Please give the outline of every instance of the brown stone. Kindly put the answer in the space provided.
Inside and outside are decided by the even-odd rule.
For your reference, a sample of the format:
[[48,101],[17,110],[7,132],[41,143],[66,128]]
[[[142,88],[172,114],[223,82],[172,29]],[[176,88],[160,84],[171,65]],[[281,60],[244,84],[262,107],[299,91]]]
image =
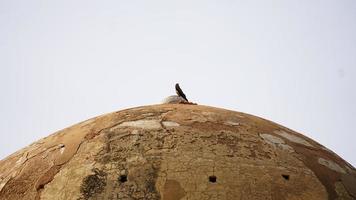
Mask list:
[[355,199],[355,190],[356,170],[341,158],[313,140],[277,124],[251,115],[212,107],[192,105],[166,104],[133,108],[96,117],[60,131],[40,140],[0,161],[0,199],[50,199],[155,199],[174,200],[195,199],[199,200],[224,199]]

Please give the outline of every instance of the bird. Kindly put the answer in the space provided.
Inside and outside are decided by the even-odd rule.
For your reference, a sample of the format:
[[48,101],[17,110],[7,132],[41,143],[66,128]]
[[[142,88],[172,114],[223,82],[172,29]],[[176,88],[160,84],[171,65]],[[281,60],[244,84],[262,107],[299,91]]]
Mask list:
[[165,98],[162,102],[164,104],[186,104],[197,105],[196,103],[190,102],[188,100],[186,96],[180,87],[178,83],[175,84],[176,94],[178,95],[172,95]]
[[180,87],[178,83],[175,84],[176,94],[184,99],[188,102],[189,102],[187,98],[186,97],[186,96]]

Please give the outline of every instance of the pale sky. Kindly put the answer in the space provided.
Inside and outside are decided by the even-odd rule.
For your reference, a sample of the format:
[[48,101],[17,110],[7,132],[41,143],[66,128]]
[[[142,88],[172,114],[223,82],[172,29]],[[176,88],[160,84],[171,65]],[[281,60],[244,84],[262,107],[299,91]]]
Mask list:
[[202,104],[245,112],[271,120],[306,135],[327,147],[355,166],[356,162],[355,132],[356,118],[356,0],[280,0],[240,1],[224,0],[134,1],[114,1],[63,0],[59,1],[15,0],[0,0],[0,137],[0,159],[54,132],[97,115],[132,107],[159,103],[164,97],[174,94],[174,83],[179,82],[189,100]]

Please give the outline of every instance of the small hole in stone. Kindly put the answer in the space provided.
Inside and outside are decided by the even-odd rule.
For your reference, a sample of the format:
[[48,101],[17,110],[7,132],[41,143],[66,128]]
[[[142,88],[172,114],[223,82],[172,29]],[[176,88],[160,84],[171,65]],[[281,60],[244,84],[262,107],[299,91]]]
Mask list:
[[217,181],[217,177],[215,176],[209,176],[209,182],[215,183]]
[[119,180],[122,184],[123,183],[127,181],[127,175],[120,175]]
[[282,174],[282,176],[285,180],[289,180],[289,175]]

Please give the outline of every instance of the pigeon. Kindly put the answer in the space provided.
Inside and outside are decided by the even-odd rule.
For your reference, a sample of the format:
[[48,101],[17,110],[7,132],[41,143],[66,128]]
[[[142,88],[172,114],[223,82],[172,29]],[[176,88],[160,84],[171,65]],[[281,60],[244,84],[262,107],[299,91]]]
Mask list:
[[181,97],[187,101],[188,102],[189,102],[187,98],[186,97],[186,96],[180,87],[178,83],[176,83],[175,86],[176,91],[177,95]]
[[195,103],[189,102],[186,96],[180,87],[178,83],[175,84],[176,94],[178,95],[175,95],[169,96],[162,101],[163,104],[185,104],[198,105]]

